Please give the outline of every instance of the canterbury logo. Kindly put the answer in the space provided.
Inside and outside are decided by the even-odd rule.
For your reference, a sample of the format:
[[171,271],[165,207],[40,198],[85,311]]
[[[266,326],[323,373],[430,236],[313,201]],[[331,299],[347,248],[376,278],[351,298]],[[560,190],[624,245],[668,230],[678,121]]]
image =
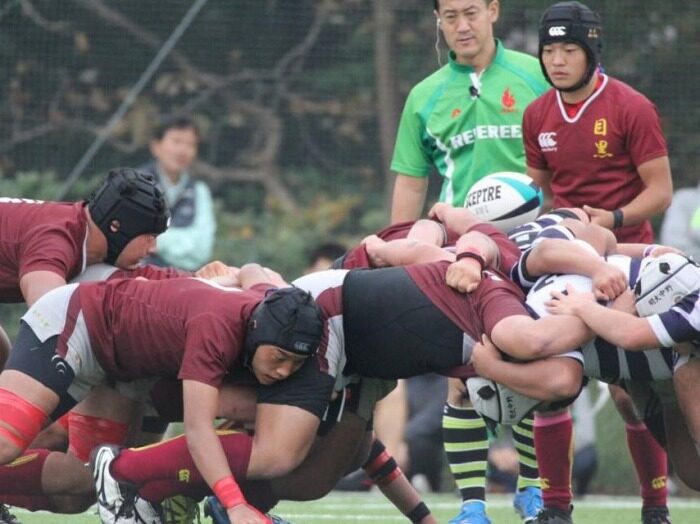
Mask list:
[[547,149],[551,149],[557,147],[556,136],[556,132],[546,132],[544,133],[540,133],[538,137],[538,141],[540,148],[544,150]]
[[549,28],[549,36],[555,37],[560,36],[565,36],[566,34],[566,30],[565,26],[554,26]]

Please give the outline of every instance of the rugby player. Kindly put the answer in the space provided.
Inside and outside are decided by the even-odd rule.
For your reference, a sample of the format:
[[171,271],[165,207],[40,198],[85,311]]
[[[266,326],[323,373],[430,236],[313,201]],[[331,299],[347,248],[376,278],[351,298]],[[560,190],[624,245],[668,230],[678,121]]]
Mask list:
[[[230,515],[256,514],[236,495],[237,489],[211,424],[217,409],[218,389],[224,376],[233,368],[249,366],[260,383],[270,384],[295,372],[318,347],[322,326],[317,308],[308,294],[293,288],[271,292],[266,298],[262,292],[229,290],[196,278],[158,281],[122,280],[100,283],[63,286],[42,297],[23,317],[19,335],[5,369],[0,376],[0,422],[0,462],[7,463],[19,456],[50,416],[59,416],[84,397],[93,386],[114,380],[123,396],[113,398],[110,409],[120,406],[121,422],[127,420],[131,400],[142,397],[141,387],[150,385],[150,377],[169,376],[182,379],[187,443],[206,481],[229,503],[236,501],[229,509]],[[120,510],[112,507],[114,515]]]

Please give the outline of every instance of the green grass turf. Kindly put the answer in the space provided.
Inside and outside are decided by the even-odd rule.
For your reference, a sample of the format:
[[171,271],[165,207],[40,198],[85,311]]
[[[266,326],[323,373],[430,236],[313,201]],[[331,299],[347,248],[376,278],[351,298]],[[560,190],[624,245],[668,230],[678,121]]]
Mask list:
[[[275,508],[275,513],[288,519],[295,524],[314,524],[329,523],[342,524],[375,523],[398,523],[407,522],[381,495],[373,493],[367,494],[345,493],[336,492],[319,501],[304,503],[284,502]],[[576,524],[638,524],[640,520],[640,500],[633,497],[609,497],[593,496],[575,503],[576,508],[574,515]],[[31,513],[20,510],[14,510],[23,524],[96,524],[98,520],[95,514],[87,513],[79,515],[53,515],[45,513]],[[694,499],[671,499],[673,524],[700,524],[700,499]],[[511,508],[511,496],[489,496],[489,515],[493,524],[521,524]],[[453,516],[458,507],[458,499],[452,495],[428,495],[426,499],[439,523],[445,523]],[[202,519],[202,523],[208,523],[210,519]]]

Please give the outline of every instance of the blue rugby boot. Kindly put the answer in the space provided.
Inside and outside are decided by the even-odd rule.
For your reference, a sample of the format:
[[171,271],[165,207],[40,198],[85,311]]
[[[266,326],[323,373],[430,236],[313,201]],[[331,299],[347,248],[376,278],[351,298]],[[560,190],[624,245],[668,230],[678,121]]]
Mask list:
[[461,509],[459,514],[448,522],[448,524],[491,524],[491,520],[486,516],[486,505],[484,501],[478,500],[469,500],[462,503]]
[[538,513],[544,508],[541,489],[533,486],[529,486],[516,493],[513,501],[513,505],[516,512],[518,514],[525,524],[537,522],[536,521]]

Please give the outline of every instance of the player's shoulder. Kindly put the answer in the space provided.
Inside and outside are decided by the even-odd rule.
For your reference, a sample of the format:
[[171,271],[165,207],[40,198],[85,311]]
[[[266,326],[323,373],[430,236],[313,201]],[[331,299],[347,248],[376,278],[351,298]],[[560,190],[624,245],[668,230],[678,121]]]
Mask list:
[[626,103],[618,105],[621,109],[634,110],[634,107],[638,104],[649,105],[653,105],[652,101],[647,96],[621,80],[608,76],[607,88],[609,96],[613,96],[617,99],[623,99]]

